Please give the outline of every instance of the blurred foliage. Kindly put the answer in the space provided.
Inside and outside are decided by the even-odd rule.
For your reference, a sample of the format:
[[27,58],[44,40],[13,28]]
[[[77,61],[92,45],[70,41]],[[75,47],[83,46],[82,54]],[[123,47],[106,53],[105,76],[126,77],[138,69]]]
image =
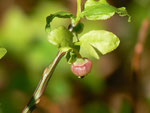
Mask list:
[[[47,101],[51,103],[42,103],[47,106],[39,105],[37,110],[33,111],[36,113],[108,113],[131,113],[134,109],[132,100],[134,100],[130,93],[131,84],[129,82],[131,74],[131,61],[134,47],[136,42],[139,29],[144,18],[148,17],[150,20],[150,1],[146,0],[142,1],[138,0],[129,0],[127,5],[127,9],[132,18],[132,22],[127,24],[126,18],[120,18],[116,15],[111,19],[107,21],[96,21],[92,22],[83,20],[85,24],[83,34],[91,30],[105,29],[111,31],[119,37],[121,41],[119,48],[113,52],[103,57],[99,60],[93,60],[93,68],[91,73],[83,79],[79,79],[71,73],[69,64],[68,64],[64,57],[57,67],[51,80],[49,83],[44,96],[48,98]],[[29,100],[41,77],[44,69],[50,63],[57,53],[57,48],[49,43],[45,32],[46,16],[57,11],[73,11],[77,8],[69,6],[74,6],[75,2],[68,0],[59,0],[55,1],[51,0],[43,0],[34,1],[35,5],[23,5],[29,3],[32,1],[18,0],[6,0],[2,0],[0,3],[0,9],[3,14],[0,18],[0,47],[6,48],[8,52],[0,61],[0,113],[20,113]],[[149,59],[150,53],[149,38],[147,40],[143,55],[142,65],[141,66],[142,70],[147,69],[147,71],[143,71],[140,80],[140,82],[144,88],[140,91],[143,95],[139,98],[145,98],[139,102],[138,113],[150,113],[150,97],[149,84],[150,76],[149,78],[150,73],[149,68],[150,64]],[[69,26],[69,21],[62,19],[56,19],[52,22],[52,26],[56,27],[60,25]],[[112,4],[117,5],[114,0],[107,0]],[[6,9],[1,8],[3,5],[7,5]],[[150,35],[150,30],[148,30],[148,38]],[[113,96],[115,95],[123,94],[123,96]],[[143,107],[145,109],[140,112],[140,111]],[[25,9],[29,9],[28,13]],[[119,4],[123,6],[125,4]]]

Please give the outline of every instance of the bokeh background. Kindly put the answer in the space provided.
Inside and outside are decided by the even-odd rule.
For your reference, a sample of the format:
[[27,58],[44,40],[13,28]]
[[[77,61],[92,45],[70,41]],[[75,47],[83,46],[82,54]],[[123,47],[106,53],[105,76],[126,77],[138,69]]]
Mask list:
[[[105,21],[91,21],[81,20],[85,24],[84,33],[94,29],[103,29],[111,31],[119,37],[121,41],[120,46],[114,51],[102,57],[98,60],[93,59],[93,68],[91,73],[83,79],[79,79],[71,73],[70,66],[64,57],[55,70],[54,74],[49,83],[45,93],[41,98],[41,102],[37,106],[33,113],[150,113],[150,39],[150,0],[108,0],[109,3],[117,7],[126,6],[129,13],[132,17],[132,23],[127,23],[127,17],[119,17],[117,14],[110,19]],[[8,52],[2,60],[0,60],[0,113],[20,113],[31,97],[42,75],[44,68],[49,65],[49,64],[55,56],[57,52],[57,48],[48,42],[44,27],[45,27],[45,19],[48,15],[57,11],[67,11],[75,13],[76,11],[76,0],[0,0],[0,46],[6,48]],[[52,24],[53,28],[62,25],[68,26],[70,21],[62,19],[55,19]]]

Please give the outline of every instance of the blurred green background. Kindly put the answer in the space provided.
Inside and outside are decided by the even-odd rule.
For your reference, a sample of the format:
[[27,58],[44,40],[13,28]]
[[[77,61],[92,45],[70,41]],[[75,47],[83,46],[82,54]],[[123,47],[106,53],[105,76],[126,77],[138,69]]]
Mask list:
[[[150,59],[149,61],[150,53],[150,29],[148,29],[140,62],[140,68],[137,74],[132,68],[132,64],[134,53],[134,49],[137,42],[139,32],[143,20],[147,18],[150,19],[150,0],[108,0],[109,3],[117,7],[126,6],[129,13],[132,17],[132,22],[128,23],[126,17],[120,17],[117,15],[106,21],[91,21],[81,20],[85,24],[84,33],[94,29],[101,29],[108,30],[116,34],[120,38],[121,42],[120,46],[114,51],[104,56],[102,56],[100,60],[93,60],[93,68],[91,73],[83,79],[79,79],[71,73],[70,67],[65,58],[60,62],[56,69],[40,102],[32,113],[150,113]],[[57,48],[49,43],[45,31],[45,18],[50,14],[59,11],[67,11],[75,13],[76,11],[76,0],[0,0],[0,47],[5,47],[8,52],[2,60],[0,60],[0,113],[21,113],[21,112],[31,97],[42,75],[44,68],[50,64],[57,52]],[[51,26],[54,28],[60,25],[68,26],[70,21],[62,19],[55,19]]]

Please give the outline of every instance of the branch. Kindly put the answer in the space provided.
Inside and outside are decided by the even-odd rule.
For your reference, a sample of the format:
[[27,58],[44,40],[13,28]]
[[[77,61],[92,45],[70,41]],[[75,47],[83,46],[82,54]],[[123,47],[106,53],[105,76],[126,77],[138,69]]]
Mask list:
[[135,46],[133,59],[132,64],[132,65],[134,72],[138,73],[137,72],[139,71],[140,65],[140,61],[143,50],[143,47],[147,36],[150,23],[148,19],[147,18],[143,20],[140,30],[138,36],[138,40]]
[[132,64],[133,73],[132,80],[132,88],[133,104],[133,112],[137,113],[135,112],[137,112],[138,104],[137,104],[139,101],[141,97],[141,92],[143,91],[143,87],[141,87],[141,83],[139,82],[140,78],[139,76],[140,72],[140,66],[141,58],[143,51],[144,46],[146,38],[147,38],[148,31],[150,24],[150,23],[149,19],[145,18],[147,19],[144,19],[142,23],[139,31],[138,38],[137,42],[135,46],[133,55]]
[[37,105],[40,101],[40,98],[44,92],[48,83],[48,82],[50,79],[54,71],[56,66],[63,56],[64,56],[65,52],[61,52],[59,51],[55,58],[50,65],[46,68],[45,68],[42,78],[39,83],[31,99],[22,112],[22,113],[26,113],[31,112],[34,110],[36,103]]

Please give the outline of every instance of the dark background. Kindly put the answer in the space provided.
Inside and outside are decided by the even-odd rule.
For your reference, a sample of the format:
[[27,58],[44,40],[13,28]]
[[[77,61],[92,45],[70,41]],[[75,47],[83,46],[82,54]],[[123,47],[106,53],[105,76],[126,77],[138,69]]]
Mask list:
[[[150,19],[150,0],[108,0],[109,3],[117,7],[126,6],[129,13],[132,17],[132,23],[127,23],[127,17],[120,17],[117,15],[106,21],[93,21],[81,20],[85,24],[84,33],[94,29],[102,29],[110,31],[117,35],[121,41],[120,46],[114,51],[102,57],[98,60],[93,59],[93,68],[91,73],[83,79],[79,79],[74,75],[72,73],[69,65],[64,58],[57,67],[52,78],[49,83],[47,89],[33,113],[150,113],[150,39],[150,31],[149,27]],[[57,52],[57,48],[48,42],[44,27],[45,27],[45,18],[50,14],[59,11],[67,11],[76,13],[76,0],[0,0],[0,46],[6,48],[8,52],[2,60],[0,60],[0,113],[20,113],[31,97],[42,75],[44,68],[49,65],[49,64],[55,56]],[[68,20],[59,19],[55,19],[52,24],[53,28],[62,25],[68,26],[69,22]]]

